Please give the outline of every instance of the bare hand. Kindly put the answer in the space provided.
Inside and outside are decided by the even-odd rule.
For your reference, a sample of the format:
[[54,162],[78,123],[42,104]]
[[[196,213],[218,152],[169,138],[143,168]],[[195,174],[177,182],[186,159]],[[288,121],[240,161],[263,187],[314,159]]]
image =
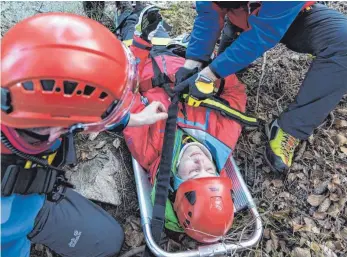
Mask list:
[[130,119],[128,125],[129,127],[133,127],[145,125],[150,125],[155,123],[158,121],[162,120],[167,119],[168,116],[167,111],[165,107],[162,103],[157,101],[154,101],[150,104],[143,110],[139,113],[133,114],[130,115]]

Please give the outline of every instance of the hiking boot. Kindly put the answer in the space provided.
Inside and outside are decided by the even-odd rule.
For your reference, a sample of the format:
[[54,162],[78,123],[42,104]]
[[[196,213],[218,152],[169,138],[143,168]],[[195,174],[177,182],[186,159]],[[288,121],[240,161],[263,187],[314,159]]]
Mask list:
[[298,145],[300,141],[294,137],[282,130],[278,124],[277,118],[265,127],[267,136],[270,143],[266,147],[265,158],[272,169],[282,173],[289,169],[292,164],[295,149]]
[[158,25],[162,20],[161,14],[159,12],[159,8],[153,5],[150,5],[143,9],[141,13],[140,14],[138,22],[135,27],[136,31],[135,33],[141,36],[144,40],[149,41],[148,37],[151,32],[155,31]]

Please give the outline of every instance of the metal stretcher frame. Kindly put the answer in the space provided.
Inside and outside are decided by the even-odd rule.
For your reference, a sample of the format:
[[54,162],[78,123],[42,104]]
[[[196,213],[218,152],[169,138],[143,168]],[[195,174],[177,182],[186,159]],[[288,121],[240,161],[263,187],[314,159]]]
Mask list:
[[200,246],[196,250],[192,250],[176,252],[167,252],[160,248],[153,239],[151,231],[152,203],[150,197],[152,187],[149,181],[148,174],[138,163],[133,157],[132,160],[136,184],[141,217],[141,221],[145,240],[148,247],[155,256],[168,257],[197,257],[229,255],[235,252],[245,250],[254,247],[259,241],[263,233],[263,228],[261,219],[249,191],[233,158],[234,157],[230,157],[230,162],[232,166],[233,176],[232,174],[233,185],[237,185],[238,191],[242,193],[247,203],[248,210],[249,210],[254,218],[254,231],[252,236],[248,239],[238,242],[237,244],[233,243],[222,243],[220,242],[212,244]]

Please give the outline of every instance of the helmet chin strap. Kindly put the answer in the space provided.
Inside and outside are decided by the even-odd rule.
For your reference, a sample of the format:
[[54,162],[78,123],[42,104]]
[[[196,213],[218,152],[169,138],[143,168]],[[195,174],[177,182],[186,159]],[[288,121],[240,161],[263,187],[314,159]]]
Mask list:
[[36,133],[29,130],[21,129],[16,129],[20,132],[25,134],[30,137],[38,140],[44,142],[44,141],[48,141],[49,137],[49,135],[41,135]]
[[45,159],[41,158],[31,155],[25,153],[15,148],[2,132],[1,133],[1,142],[13,153],[25,160],[28,160],[47,168],[53,169],[58,171],[65,172],[64,170],[58,168],[48,164],[48,161]]

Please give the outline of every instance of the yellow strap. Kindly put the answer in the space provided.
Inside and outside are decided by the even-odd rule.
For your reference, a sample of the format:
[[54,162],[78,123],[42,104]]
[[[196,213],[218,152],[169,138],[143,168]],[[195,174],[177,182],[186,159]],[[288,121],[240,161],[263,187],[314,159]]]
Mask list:
[[127,47],[131,46],[133,41],[133,39],[130,39],[122,41]]
[[[48,156],[48,164],[51,164],[53,161],[57,153],[58,152],[55,152],[49,155]],[[27,160],[24,166],[25,169],[27,169],[31,168],[33,163],[29,160]],[[42,156],[43,159],[47,159],[47,156]]]
[[188,94],[184,94],[183,97],[185,99],[188,97],[188,105],[195,107],[197,107],[202,103],[204,103],[215,107],[226,112],[238,117],[242,120],[244,120],[248,122],[257,122],[257,119],[252,117],[249,117],[245,115],[241,112],[235,110],[231,108],[226,105],[208,98],[209,99],[201,100],[196,100],[193,98],[188,96]]
[[28,160],[29,161],[26,161],[24,168],[27,169],[31,168],[32,164],[32,162]]
[[160,45],[165,46],[172,40],[169,38],[165,38],[153,37],[151,41],[152,44],[155,45]]
[[199,105],[203,102],[200,100],[198,100],[194,98],[190,97],[188,97],[188,99],[187,103],[189,106],[196,107],[201,106]]

